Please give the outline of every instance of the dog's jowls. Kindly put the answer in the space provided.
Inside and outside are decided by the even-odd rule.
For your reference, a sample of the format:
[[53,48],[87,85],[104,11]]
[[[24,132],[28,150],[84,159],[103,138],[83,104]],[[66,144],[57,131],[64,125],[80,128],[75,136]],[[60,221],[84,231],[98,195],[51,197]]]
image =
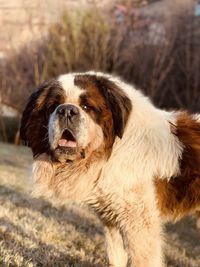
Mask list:
[[197,115],[191,115],[186,112],[168,112],[158,109],[139,91],[115,77],[101,73],[89,72],[62,75],[57,79],[45,83],[31,96],[23,113],[21,124],[21,137],[26,141],[33,151],[34,159],[33,168],[34,192],[35,196],[42,196],[60,203],[65,203],[70,200],[89,205],[97,214],[105,226],[105,231],[108,257],[110,266],[125,267],[129,261],[130,266],[145,267],[163,267],[161,221],[176,219],[190,212],[196,211],[200,205],[200,121]]

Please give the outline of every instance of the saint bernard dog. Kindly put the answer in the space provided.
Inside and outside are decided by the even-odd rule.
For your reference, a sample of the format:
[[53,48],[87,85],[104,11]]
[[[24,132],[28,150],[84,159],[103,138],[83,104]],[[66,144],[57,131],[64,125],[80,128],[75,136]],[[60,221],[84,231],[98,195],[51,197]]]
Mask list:
[[20,133],[23,140],[31,147],[34,158],[32,174],[34,183],[33,192],[35,196],[42,196],[60,203],[65,203],[70,200],[89,205],[96,213],[105,227],[105,233],[109,266],[120,267],[130,266],[145,267],[159,267],[164,266],[162,251],[162,221],[177,219],[189,213],[197,211],[200,206],[200,116],[181,111],[168,112],[155,107],[150,100],[132,86],[113,76],[98,72],[86,72],[84,73],[71,73],[60,76],[41,85],[31,96],[22,116]]

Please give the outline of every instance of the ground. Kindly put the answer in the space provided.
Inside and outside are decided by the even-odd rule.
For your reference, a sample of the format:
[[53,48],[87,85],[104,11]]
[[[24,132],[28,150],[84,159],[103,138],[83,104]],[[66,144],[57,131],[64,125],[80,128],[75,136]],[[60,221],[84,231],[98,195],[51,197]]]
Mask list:
[[[82,207],[78,207],[72,203],[70,206],[56,208],[51,206],[51,204],[43,200],[38,200],[31,198],[28,180],[32,158],[29,149],[0,143],[0,266],[23,266],[32,267],[30,266],[76,267],[82,266],[89,267],[106,267],[107,263],[104,245],[103,232],[102,226],[94,214]],[[175,224],[166,226],[165,249],[166,261],[168,267],[200,267],[200,233],[196,228],[195,219],[190,217]]]

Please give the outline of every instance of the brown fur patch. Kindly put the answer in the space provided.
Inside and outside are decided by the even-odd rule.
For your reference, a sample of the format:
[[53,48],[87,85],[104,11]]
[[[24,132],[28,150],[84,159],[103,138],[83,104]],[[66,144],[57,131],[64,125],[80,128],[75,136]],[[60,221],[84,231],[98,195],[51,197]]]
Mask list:
[[83,93],[80,97],[80,101],[79,106],[87,105],[90,109],[87,111],[94,121],[101,126],[104,136],[105,144],[105,148],[110,150],[113,144],[115,137],[114,132],[114,128],[111,110],[109,108],[106,103],[104,98],[96,87],[94,82],[92,81],[90,76],[76,76],[75,79],[75,84],[80,87],[86,90],[86,93]]
[[20,131],[21,138],[32,148],[33,154],[35,156],[42,153],[47,152],[49,148],[48,135],[48,123],[50,115],[58,105],[64,103],[65,99],[64,92],[56,80],[52,80],[40,86],[37,91],[33,93],[29,99],[22,116]]
[[200,208],[200,123],[195,120],[192,116],[185,112],[178,113],[176,131],[175,133],[184,147],[182,158],[180,162],[181,172],[180,176],[170,179],[170,181],[158,179],[157,178],[155,182],[158,199],[158,204],[161,212],[161,216],[169,218],[176,218],[181,217],[187,214]]
[[[110,81],[109,79],[102,76],[90,75],[77,75],[74,82],[78,86],[87,90],[88,100],[93,101],[93,105],[100,106],[100,110],[107,112],[107,114],[111,112],[112,118],[112,124],[110,125],[113,129],[113,134],[119,136],[121,139],[132,108],[131,100],[128,98],[121,88],[117,86],[114,82]],[[111,120],[108,121],[111,122]],[[109,129],[109,124],[108,127]]]

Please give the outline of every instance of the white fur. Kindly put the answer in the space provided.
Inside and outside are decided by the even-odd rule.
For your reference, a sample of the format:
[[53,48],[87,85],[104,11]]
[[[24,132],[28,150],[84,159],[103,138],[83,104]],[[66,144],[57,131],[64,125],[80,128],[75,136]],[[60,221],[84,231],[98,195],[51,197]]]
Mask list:
[[59,122],[56,116],[56,114],[57,108],[50,116],[48,127],[48,132],[49,142],[52,149],[55,149],[57,145],[57,142],[60,137],[60,133],[57,131],[59,128]]
[[68,99],[70,99],[71,102],[77,102],[78,98],[79,100],[80,93],[81,95],[84,91],[84,90],[78,87],[74,84],[74,75],[70,74],[64,74],[59,76],[58,79],[58,80],[62,87],[65,91]]
[[[145,97],[141,92],[128,84],[125,83],[116,77],[106,75],[111,80],[117,84],[120,88],[124,90],[127,95],[131,100],[133,108],[124,134],[122,140],[118,140],[115,144],[112,155],[112,157],[116,157],[121,153],[125,154],[126,162],[122,156],[117,161],[119,166],[127,169],[131,167],[134,173],[135,178],[138,179],[144,178],[145,179],[151,178],[156,176],[162,178],[167,178],[175,176],[179,173],[179,160],[182,154],[182,148],[178,139],[171,131],[171,124],[176,124],[176,114],[172,112],[168,112],[158,109],[150,102],[149,98]],[[98,73],[98,75],[102,75],[102,73]]]
[[193,117],[195,120],[200,121],[200,114],[195,114]]
[[[109,79],[118,85],[127,95],[131,100],[133,108],[131,112],[130,117],[123,136],[121,140],[117,139],[113,148],[113,152],[109,161],[105,168],[106,173],[111,167],[113,175],[122,169],[128,173],[132,172],[134,177],[128,177],[130,185],[139,179],[151,179],[155,177],[168,178],[175,176],[179,173],[179,160],[182,154],[183,149],[178,139],[171,131],[171,124],[176,124],[176,114],[172,112],[168,112],[158,109],[150,102],[149,98],[145,97],[140,91],[122,81],[117,77],[99,72],[90,71],[85,74],[93,74],[99,76],[103,76]],[[75,99],[80,93],[80,89],[75,87],[73,83],[74,76],[82,73],[74,73],[60,76],[59,81],[62,81],[62,84],[67,92],[72,92]],[[113,162],[117,162],[117,168],[113,163]]]

